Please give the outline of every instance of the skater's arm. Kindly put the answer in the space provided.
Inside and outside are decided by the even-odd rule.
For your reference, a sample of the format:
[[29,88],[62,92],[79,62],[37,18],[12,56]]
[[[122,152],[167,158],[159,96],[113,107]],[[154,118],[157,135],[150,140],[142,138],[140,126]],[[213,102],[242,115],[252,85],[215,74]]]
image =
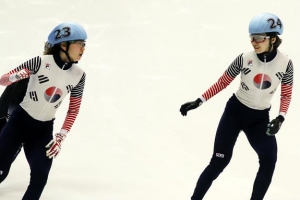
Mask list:
[[[37,56],[37,57],[31,59],[25,62],[16,68],[12,70],[6,74],[2,75],[0,79],[0,85],[5,86],[12,84],[12,83],[20,80],[29,77],[31,73],[33,73],[37,72],[41,64],[41,57]],[[17,73],[17,77],[16,75]]]
[[280,109],[280,113],[278,113],[284,117],[286,114],[288,110],[292,96],[293,80],[293,64],[291,60],[290,60],[288,64],[286,72],[281,82],[281,88]]
[[84,73],[80,80],[80,81],[77,86],[73,88],[71,92],[70,97],[69,107],[67,113],[62,129],[65,132],[69,132],[72,127],[79,112],[81,104],[83,93],[85,82],[85,77],[86,77],[85,73]]
[[202,101],[203,102],[204,102],[211,98],[215,95],[220,92],[228,86],[239,74],[242,68],[243,63],[243,59],[242,55],[244,54],[241,54],[235,59],[224,73],[218,80],[218,81],[209,88],[200,98]]

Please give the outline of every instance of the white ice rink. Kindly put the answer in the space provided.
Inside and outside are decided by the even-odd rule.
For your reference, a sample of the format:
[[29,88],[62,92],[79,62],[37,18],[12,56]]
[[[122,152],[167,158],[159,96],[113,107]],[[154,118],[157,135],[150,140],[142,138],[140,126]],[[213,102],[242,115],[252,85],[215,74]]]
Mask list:
[[[277,136],[278,146],[278,160],[273,181],[264,200],[300,200],[300,151],[299,82],[300,53],[299,49],[300,21],[300,0],[214,0],[53,0],[1,0],[0,15],[0,74],[4,74],[21,63],[41,53],[49,32],[58,24],[64,21],[74,21],[82,24],[88,34],[86,50],[80,64],[87,74],[83,103],[78,117],[62,148],[60,155],[54,161],[46,187],[40,200],[189,200],[199,175],[207,165],[211,156],[216,128],[227,100],[237,89],[239,84],[239,76],[230,86],[196,110],[189,112],[188,117],[181,117],[179,110],[181,104],[196,99],[215,82],[237,55],[243,52],[252,50],[248,35],[248,23],[253,16],[262,12],[273,12],[281,18],[284,25],[283,42],[279,48],[293,60],[295,72],[293,98],[285,122]],[[213,184],[204,199],[211,200],[245,200],[250,198],[253,183],[258,167],[258,159],[242,132],[236,144],[231,163]],[[29,168],[23,150],[14,163],[7,179],[0,186],[0,200],[20,200],[28,184],[29,178]],[[63,122],[68,102],[68,97],[58,111],[54,130],[59,131]],[[279,108],[279,88],[272,101],[271,118],[277,117]]]

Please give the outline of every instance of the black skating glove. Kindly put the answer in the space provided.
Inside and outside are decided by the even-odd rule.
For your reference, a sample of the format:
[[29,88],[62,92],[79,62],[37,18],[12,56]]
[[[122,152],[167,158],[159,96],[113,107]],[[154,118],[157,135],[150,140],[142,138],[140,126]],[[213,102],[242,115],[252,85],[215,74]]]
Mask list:
[[279,131],[282,124],[284,120],[284,117],[280,115],[278,116],[269,123],[268,123],[267,127],[268,127],[266,134],[269,136],[273,136]]
[[186,103],[181,106],[180,111],[183,116],[186,116],[188,111],[194,109],[198,108],[203,103],[201,99],[199,97],[197,100],[189,102]]

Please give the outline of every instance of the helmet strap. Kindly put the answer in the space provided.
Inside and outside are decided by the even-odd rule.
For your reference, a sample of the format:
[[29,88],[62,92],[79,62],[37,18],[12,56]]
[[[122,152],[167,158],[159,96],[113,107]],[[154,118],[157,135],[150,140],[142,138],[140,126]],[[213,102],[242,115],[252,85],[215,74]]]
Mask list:
[[271,53],[273,50],[273,44],[271,40],[271,39],[270,37],[269,47],[268,48],[267,55]]
[[270,37],[270,39],[268,49],[266,52],[263,52],[263,55],[267,56],[271,54],[273,52],[274,48],[273,43],[272,42]]
[[274,44],[272,43],[272,39],[275,38],[276,38],[277,34],[278,33],[276,33],[270,32],[272,33],[267,33],[267,36],[270,36],[269,43],[268,51],[266,52],[268,56],[274,49]]
[[68,40],[66,43],[66,50],[65,50],[60,47],[61,51],[65,53],[69,61],[69,63],[78,63],[78,61],[72,61],[70,57],[68,52],[69,50],[70,44],[71,44]]

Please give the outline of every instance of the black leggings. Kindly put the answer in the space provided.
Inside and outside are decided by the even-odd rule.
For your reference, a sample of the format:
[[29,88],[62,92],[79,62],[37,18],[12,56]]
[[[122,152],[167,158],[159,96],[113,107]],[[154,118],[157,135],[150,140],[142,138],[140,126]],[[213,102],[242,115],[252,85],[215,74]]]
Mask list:
[[229,163],[231,159],[234,145],[241,130],[245,133],[250,144],[257,154],[259,159],[260,166],[254,182],[251,200],[262,200],[266,193],[271,182],[277,159],[277,144],[275,136],[266,136],[267,124],[269,121],[269,109],[263,110],[256,110],[248,108],[244,105],[233,95],[228,101],[216,132],[213,155],[209,164],[202,173],[199,178],[195,189],[191,199],[194,200],[202,200],[212,183],[219,175]]
[[12,163],[18,150],[22,143],[23,143],[24,150],[26,158],[30,166],[31,173],[30,174],[30,183],[22,199],[25,200],[37,200],[39,199],[46,184],[48,177],[49,172],[52,164],[52,159],[46,158],[46,150],[45,146],[50,142],[53,137],[52,135],[53,127],[53,120],[44,122],[38,121],[29,116],[21,107],[17,107],[13,112],[9,120],[2,130],[0,134],[0,184],[6,178],[9,172]]

